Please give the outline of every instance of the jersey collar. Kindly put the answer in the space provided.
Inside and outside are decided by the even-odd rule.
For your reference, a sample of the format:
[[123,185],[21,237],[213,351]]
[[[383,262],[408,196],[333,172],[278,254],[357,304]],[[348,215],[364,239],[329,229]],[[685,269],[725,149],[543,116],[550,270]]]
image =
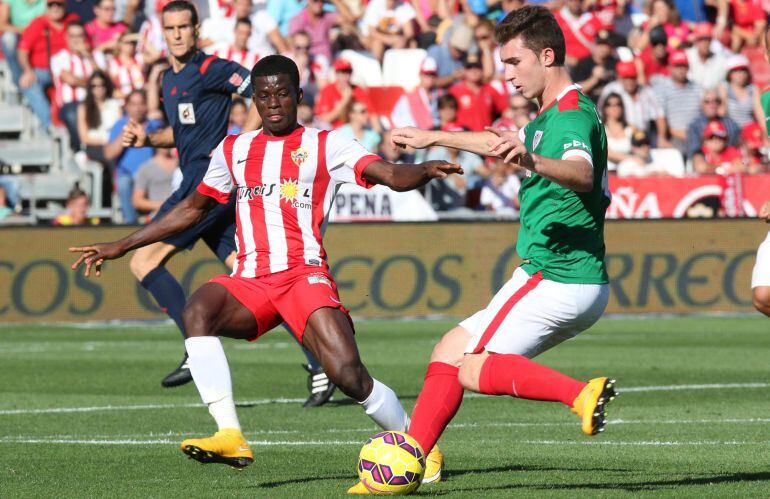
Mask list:
[[557,96],[554,100],[547,105],[541,108],[542,109],[538,112],[538,116],[544,112],[553,105],[563,98],[566,94],[572,90],[581,91],[581,86],[575,83],[572,83],[564,88]]

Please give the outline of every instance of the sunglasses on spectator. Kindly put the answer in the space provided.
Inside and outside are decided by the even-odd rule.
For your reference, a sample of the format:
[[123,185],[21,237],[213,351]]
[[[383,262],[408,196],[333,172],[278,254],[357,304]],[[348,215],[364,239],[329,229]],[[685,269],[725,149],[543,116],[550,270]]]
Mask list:
[[295,45],[295,49],[299,51],[305,51],[309,50],[309,45]]
[[65,7],[65,3],[63,2],[48,2],[47,5],[49,7],[54,7],[63,8]]
[[720,98],[707,98],[702,100],[702,102],[705,104],[721,104],[721,102],[722,102]]
[[609,102],[609,100],[605,105],[605,107],[620,107],[622,106],[622,102],[616,101]]

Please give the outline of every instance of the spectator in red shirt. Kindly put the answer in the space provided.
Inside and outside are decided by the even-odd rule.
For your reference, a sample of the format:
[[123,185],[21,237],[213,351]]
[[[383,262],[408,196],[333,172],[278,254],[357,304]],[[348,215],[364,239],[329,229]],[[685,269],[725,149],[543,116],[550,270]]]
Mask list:
[[[321,89],[316,101],[315,113],[321,120],[328,123],[337,128],[344,124],[345,114],[352,99],[364,103],[368,109],[372,110],[367,92],[362,88],[351,84],[352,66],[350,62],[344,59],[337,59],[332,65],[337,79]],[[374,129],[379,130],[379,125]]]
[[719,120],[713,120],[705,128],[703,134],[703,143],[701,151],[693,156],[693,165],[695,172],[703,174],[710,174],[714,173],[725,174],[743,172],[745,168],[742,160],[742,156],[738,148],[728,145],[728,135],[724,124]]
[[668,61],[669,51],[667,47],[667,36],[665,31],[662,26],[657,26],[649,31],[649,43],[644,49],[639,56],[644,70],[645,83],[650,84],[653,79],[656,75],[665,76],[669,76],[669,68]]
[[601,21],[594,13],[584,11],[582,0],[566,0],[565,6],[555,13],[555,17],[564,34],[566,45],[566,64],[573,67],[579,60],[589,56],[597,33],[604,28]]
[[745,45],[753,47],[759,45],[767,23],[766,14],[758,0],[730,0],[732,15],[734,24],[731,33],[731,48],[733,52],[739,52]]
[[97,51],[106,52],[115,52],[118,46],[118,40],[121,34],[126,31],[127,27],[121,22],[115,22],[113,19],[116,9],[114,0],[97,0],[94,6],[94,10],[95,18],[85,26],[88,34],[91,46]]
[[53,55],[66,47],[65,32],[67,25],[78,18],[74,14],[66,15],[64,0],[48,0],[45,14],[34,19],[23,32],[19,42],[17,55],[22,72],[19,82],[20,89],[26,100],[41,123],[42,127],[47,131],[51,124],[50,105],[45,93],[45,88],[51,85],[50,60]]
[[474,131],[483,131],[484,127],[492,125],[496,115],[501,113],[507,106],[507,97],[500,98],[498,93],[489,85],[483,82],[482,62],[475,55],[469,55],[464,66],[464,79],[449,88],[449,92],[458,100],[458,122],[467,129]]
[[741,136],[744,148],[744,153],[746,160],[748,169],[748,173],[753,174],[766,172],[768,165],[768,157],[763,153],[762,149],[764,145],[764,132],[758,122],[753,122],[742,129]]

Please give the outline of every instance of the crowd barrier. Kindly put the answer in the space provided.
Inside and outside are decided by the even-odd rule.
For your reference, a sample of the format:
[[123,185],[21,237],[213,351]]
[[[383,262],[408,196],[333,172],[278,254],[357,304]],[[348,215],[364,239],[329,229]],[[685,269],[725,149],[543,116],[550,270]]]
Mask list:
[[[466,223],[403,223],[331,224],[327,230],[326,246],[344,304],[358,317],[446,316],[464,317],[484,306],[519,262],[514,248],[518,224],[510,222]],[[608,221],[607,226],[607,263],[611,279],[610,313],[647,313],[738,312],[751,311],[750,280],[756,249],[767,233],[767,226],[756,219],[705,221]],[[69,268],[75,257],[67,252],[68,246],[115,239],[131,231],[129,227],[104,228],[0,228],[0,322],[40,322],[164,318],[163,314],[130,274],[127,257],[105,265],[102,277],[89,279]],[[201,243],[191,251],[179,255],[168,265],[188,293],[225,269]]]

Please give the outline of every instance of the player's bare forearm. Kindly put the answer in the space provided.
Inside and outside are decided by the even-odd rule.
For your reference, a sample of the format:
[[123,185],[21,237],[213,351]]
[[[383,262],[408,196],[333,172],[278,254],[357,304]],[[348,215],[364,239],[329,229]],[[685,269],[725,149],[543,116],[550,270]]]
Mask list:
[[175,143],[174,139],[173,130],[171,127],[165,127],[153,133],[147,134],[149,145],[152,147],[167,148],[171,148],[175,147]]
[[363,170],[363,178],[372,183],[384,185],[395,191],[401,192],[415,189],[427,183],[434,178],[445,178],[452,173],[463,174],[462,166],[442,161],[429,161],[418,164],[396,164],[379,160],[371,163]]
[[117,241],[69,248],[69,252],[82,253],[78,259],[71,267],[75,271],[82,263],[86,265],[85,275],[89,277],[92,267],[98,277],[101,272],[101,266],[105,260],[119,259],[129,251],[163,240],[192,226],[202,219],[216,204],[215,200],[198,192],[194,192],[174,207],[171,211],[144,227]]
[[594,177],[593,167],[587,160],[575,157],[563,160],[559,159],[549,158],[534,154],[528,154],[532,159],[532,164],[528,165],[523,162],[522,166],[555,183],[567,189],[577,192],[589,192],[593,189]]
[[479,132],[451,132],[436,130],[431,131],[427,130],[423,130],[413,127],[404,127],[392,131],[391,137],[394,143],[399,146],[409,146],[419,149],[435,146],[442,146],[472,152],[480,155],[484,155],[488,154],[488,141],[497,137],[492,133],[487,131]]
[[202,219],[216,204],[215,200],[198,192],[194,192],[175,206],[166,214],[119,241],[122,249],[126,252],[163,240],[193,226]]

